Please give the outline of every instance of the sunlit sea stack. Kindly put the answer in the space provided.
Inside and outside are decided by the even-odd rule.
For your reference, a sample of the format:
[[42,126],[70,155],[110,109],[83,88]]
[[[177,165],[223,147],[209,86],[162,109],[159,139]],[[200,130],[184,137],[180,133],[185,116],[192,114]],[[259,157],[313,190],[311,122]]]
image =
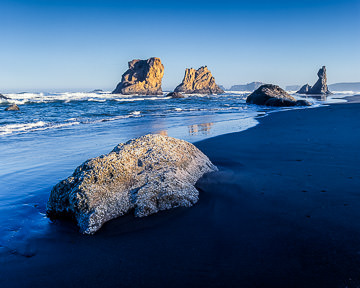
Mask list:
[[174,92],[179,92],[187,94],[209,94],[207,95],[216,94],[221,94],[225,92],[216,84],[215,80],[207,66],[203,66],[196,70],[192,68],[187,68],[185,71],[185,75],[182,83],[175,88]]
[[161,86],[164,73],[164,66],[161,62],[160,58],[155,57],[145,60],[140,60],[136,59],[129,62],[128,64],[129,68],[122,76],[121,82],[117,85],[116,89],[112,93],[114,94],[135,95],[162,95],[162,88]]

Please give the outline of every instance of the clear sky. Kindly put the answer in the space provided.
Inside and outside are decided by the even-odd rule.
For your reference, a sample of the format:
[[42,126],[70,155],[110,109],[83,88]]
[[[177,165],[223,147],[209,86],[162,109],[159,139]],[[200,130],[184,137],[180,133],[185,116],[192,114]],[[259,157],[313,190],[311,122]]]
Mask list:
[[283,1],[241,0],[198,1],[194,0],[172,1],[160,1],[62,0],[0,0],[0,17],[0,92],[72,90],[114,89],[122,74],[127,68],[127,62],[133,59],[146,59],[153,56],[160,57],[165,67],[163,89],[172,89],[182,81],[185,68],[207,65],[215,77],[217,83],[229,87],[234,84],[243,84],[254,81],[259,81],[281,85],[315,83],[317,70],[323,65],[327,66],[328,82],[360,82],[360,0],[311,0]]

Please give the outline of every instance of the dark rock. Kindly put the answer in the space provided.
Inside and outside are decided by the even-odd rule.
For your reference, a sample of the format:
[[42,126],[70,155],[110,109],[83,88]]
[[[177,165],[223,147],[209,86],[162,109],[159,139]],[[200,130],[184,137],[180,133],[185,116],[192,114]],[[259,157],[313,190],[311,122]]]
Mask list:
[[269,106],[279,107],[300,106],[305,105],[303,106],[308,106],[309,102],[301,100],[298,101],[281,88],[278,86],[270,84],[266,84],[261,86],[247,97],[246,102],[250,104],[264,105]]
[[162,95],[162,89],[161,85],[164,72],[164,67],[159,58],[154,57],[147,60],[133,60],[128,63],[129,68],[122,76],[121,82],[117,85],[116,89],[112,92],[113,94],[136,95]]
[[304,85],[297,93],[302,94],[330,94],[332,93],[328,90],[327,83],[326,67],[324,66],[318,71],[317,75],[319,79],[317,81],[312,87],[308,85]]
[[221,94],[225,92],[216,84],[215,80],[207,66],[203,66],[196,70],[192,68],[186,69],[184,78],[181,84],[175,88],[174,92],[181,92],[187,94],[205,94],[209,95],[214,94]]
[[270,98],[270,99],[266,101],[264,105],[266,106],[281,107],[287,107],[294,106],[296,105],[296,101],[291,100],[284,98]]
[[7,100],[11,99],[1,94],[0,95],[0,99]]
[[253,91],[257,89],[261,86],[265,84],[266,83],[258,82],[253,82],[243,85],[233,85],[230,89],[230,91]]
[[87,93],[100,93],[104,91],[100,89],[96,89]]
[[296,93],[301,94],[308,94],[309,90],[310,92],[311,86],[308,84],[306,84],[302,86]]
[[20,109],[16,104],[12,104],[12,105],[6,108],[5,111],[19,111]]
[[77,168],[71,176],[57,184],[52,190],[47,205],[47,215],[52,219],[66,217],[75,218],[82,233],[91,234],[95,233],[105,222],[130,212],[134,212],[135,216],[140,217],[146,216],[160,211],[178,207],[189,207],[198,201],[199,192],[194,186],[198,179],[208,172],[217,171],[217,169],[206,156],[192,144],[185,141],[161,135],[146,135],[116,146],[109,154],[90,159]]
[[174,99],[184,98],[186,97],[182,94],[178,92],[170,92],[170,93],[165,96],[168,97],[172,97]]
[[312,103],[306,100],[297,100],[296,102],[296,106],[311,106],[312,104]]

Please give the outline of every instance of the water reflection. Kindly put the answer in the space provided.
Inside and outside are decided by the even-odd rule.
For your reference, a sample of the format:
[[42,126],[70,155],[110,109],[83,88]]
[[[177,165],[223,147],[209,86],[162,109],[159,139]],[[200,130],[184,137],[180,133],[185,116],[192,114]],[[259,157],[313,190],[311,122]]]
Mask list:
[[188,127],[189,131],[189,135],[196,135],[200,134],[205,135],[209,135],[210,133],[210,131],[213,125],[213,123],[204,123],[202,124],[189,125]]
[[301,94],[302,98],[309,99],[314,99],[318,101],[327,101],[327,96],[329,95],[325,94],[320,94],[322,95],[302,95]]
[[168,136],[168,131],[166,130],[159,130],[161,131],[157,131],[153,134],[160,134],[158,135]]

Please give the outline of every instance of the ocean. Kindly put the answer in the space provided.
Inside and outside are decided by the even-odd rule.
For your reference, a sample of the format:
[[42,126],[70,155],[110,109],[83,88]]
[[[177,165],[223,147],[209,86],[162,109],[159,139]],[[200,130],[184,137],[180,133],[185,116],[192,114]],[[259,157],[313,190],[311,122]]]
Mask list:
[[[174,99],[164,96],[132,96],[116,95],[105,92],[93,93],[30,93],[4,94],[11,100],[0,100],[0,145],[0,254],[9,252],[26,256],[33,252],[26,244],[29,239],[46,237],[54,224],[46,217],[46,203],[52,187],[61,180],[71,175],[75,168],[89,158],[110,152],[114,146],[129,139],[150,133],[158,133],[186,140],[193,143],[214,136],[248,129],[258,124],[257,118],[266,116],[270,113],[291,109],[311,109],[337,101],[346,101],[337,99],[355,94],[347,92],[332,95],[326,99],[305,98],[314,104],[311,108],[276,108],[248,105],[244,102],[249,92],[227,92],[222,95],[214,95],[208,96],[194,95],[181,99]],[[3,111],[11,102],[20,106],[20,111]]]

